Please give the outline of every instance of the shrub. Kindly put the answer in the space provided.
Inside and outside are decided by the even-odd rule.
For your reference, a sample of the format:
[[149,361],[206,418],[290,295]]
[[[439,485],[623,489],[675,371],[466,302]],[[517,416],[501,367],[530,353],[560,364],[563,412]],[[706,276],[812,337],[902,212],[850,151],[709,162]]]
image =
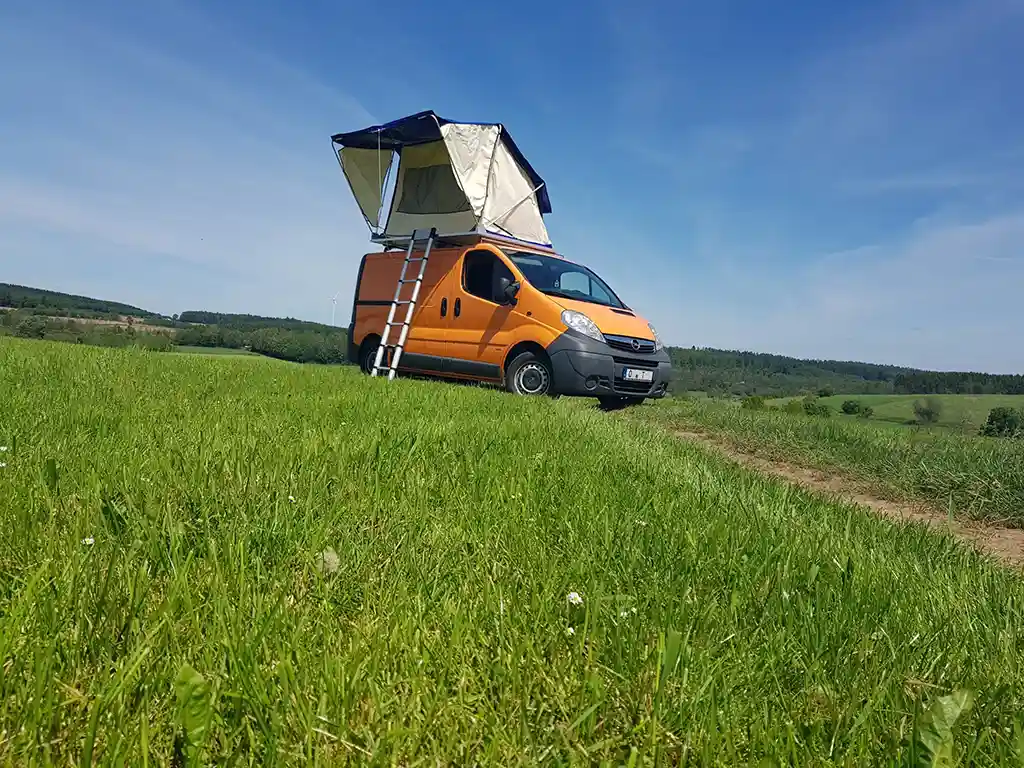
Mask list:
[[830,386],[826,385],[818,389],[817,393],[819,397],[830,397],[835,394],[834,389]]
[[842,413],[850,415],[860,414],[864,407],[860,401],[854,400],[847,400],[842,403],[841,409]]
[[1005,437],[1010,438],[1024,435],[1024,410],[1001,406],[991,409],[986,422],[980,429],[980,435],[994,437]]
[[922,400],[914,401],[913,408],[918,423],[925,424],[933,424],[939,421],[942,411],[941,402],[931,396]]
[[802,414],[804,411],[804,407],[801,400],[794,399],[787,402],[783,409],[788,413],[793,414]]
[[804,413],[810,416],[816,416],[829,417],[833,411],[826,405],[817,401],[816,397],[809,395],[802,400],[802,408]]
[[765,406],[764,398],[757,395],[749,395],[751,396],[744,397],[741,402],[741,407],[745,409],[754,410],[763,410]]

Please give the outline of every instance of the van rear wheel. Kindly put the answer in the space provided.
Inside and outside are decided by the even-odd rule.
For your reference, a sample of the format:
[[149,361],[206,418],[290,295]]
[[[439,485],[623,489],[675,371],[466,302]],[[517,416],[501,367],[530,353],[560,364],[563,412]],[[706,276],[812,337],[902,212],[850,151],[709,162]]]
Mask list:
[[508,365],[505,376],[505,385],[507,390],[513,394],[526,395],[553,395],[553,374],[549,363],[541,357],[529,351],[520,354]]
[[[360,368],[362,372],[368,375],[372,373],[373,368],[380,340],[377,336],[371,336],[364,340],[360,348],[359,361]],[[386,361],[382,360],[382,364]]]

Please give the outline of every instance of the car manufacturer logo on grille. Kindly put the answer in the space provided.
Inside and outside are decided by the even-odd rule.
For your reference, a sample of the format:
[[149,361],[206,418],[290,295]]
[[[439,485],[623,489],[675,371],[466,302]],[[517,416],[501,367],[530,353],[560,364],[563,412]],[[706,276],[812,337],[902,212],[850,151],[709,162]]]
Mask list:
[[630,341],[632,350],[639,351],[641,347],[641,343],[638,339],[634,338]]

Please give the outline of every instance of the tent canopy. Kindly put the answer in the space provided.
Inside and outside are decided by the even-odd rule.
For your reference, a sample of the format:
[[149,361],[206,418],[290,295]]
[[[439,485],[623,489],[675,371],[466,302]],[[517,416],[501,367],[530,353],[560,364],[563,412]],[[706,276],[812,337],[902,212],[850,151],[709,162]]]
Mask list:
[[[436,227],[440,234],[476,232],[496,234],[543,245],[551,245],[542,216],[552,211],[546,185],[523,155],[502,125],[493,123],[461,123],[443,119],[428,110],[389,123],[332,136],[332,142],[349,186],[370,228],[387,237],[408,236],[414,229]],[[389,210],[382,227],[381,217],[387,181],[396,155],[398,159],[397,177]]]

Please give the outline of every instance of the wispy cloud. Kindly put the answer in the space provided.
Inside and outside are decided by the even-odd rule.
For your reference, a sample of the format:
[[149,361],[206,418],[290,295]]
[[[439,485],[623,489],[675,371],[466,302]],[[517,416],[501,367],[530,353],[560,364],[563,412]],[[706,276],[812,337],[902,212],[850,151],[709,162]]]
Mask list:
[[[87,252],[96,263],[135,265],[106,283],[103,293],[139,301],[140,271],[157,270],[175,282],[175,292],[146,291],[161,311],[172,312],[195,306],[323,317],[329,309],[327,295],[350,292],[356,258],[365,247],[365,228],[346,198],[345,184],[328,149],[329,134],[341,127],[374,119],[349,96],[324,86],[313,77],[231,41],[231,35],[206,18],[202,27],[192,11],[183,17],[173,5],[151,36],[60,13],[36,12],[7,18],[3,26],[0,65],[0,99],[24,118],[0,133],[23,132],[17,143],[0,152],[0,219],[3,223],[4,279],[68,289],[82,276],[82,259]],[[205,40],[216,31],[220,55],[231,56],[232,67],[207,67]],[[192,60],[181,56],[190,44],[201,50]],[[78,245],[69,253],[65,244],[69,237]]]
[[[646,130],[663,139],[641,148],[625,133],[618,144],[664,180],[659,240],[634,232],[647,243],[620,276],[633,292],[644,291],[642,275],[659,274],[660,287],[651,289],[650,313],[676,343],[768,350],[808,356],[865,359],[933,367],[1024,371],[1024,354],[1008,348],[1005,339],[1024,336],[1024,319],[1014,305],[1024,289],[1024,264],[1018,259],[1024,238],[1024,164],[1019,135],[1023,104],[1012,70],[1024,67],[1024,5],[1012,0],[981,0],[919,6],[896,4],[852,10],[841,30],[806,42],[784,68],[762,73],[750,70],[744,87],[707,91],[708,110],[681,85],[666,96],[679,107]],[[658,64],[640,52],[633,68],[621,68],[622,88],[634,81],[640,95],[647,92],[643,74]],[[682,53],[664,67],[686,68],[686,55]],[[666,22],[660,34],[667,40],[675,27]],[[659,264],[666,250],[678,256]],[[631,48],[628,35],[620,37],[624,50]]]

